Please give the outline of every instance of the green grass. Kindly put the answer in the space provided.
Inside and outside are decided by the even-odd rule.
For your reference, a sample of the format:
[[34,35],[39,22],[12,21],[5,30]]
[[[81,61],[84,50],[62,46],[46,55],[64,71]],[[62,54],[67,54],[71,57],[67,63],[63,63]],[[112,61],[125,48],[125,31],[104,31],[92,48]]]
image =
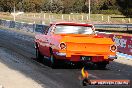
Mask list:
[[[113,15],[115,14],[111,15],[95,14],[91,14],[91,18],[89,21],[88,16],[88,14],[80,13],[67,14],[63,14],[47,13],[24,13],[24,14],[16,16],[16,21],[22,22],[35,23],[41,24],[42,23],[49,24],[50,22],[59,21],[70,21],[81,22],[94,23],[92,24],[96,23],[103,24],[101,23],[105,24],[104,23],[108,24],[115,23],[117,24],[124,23],[122,24],[127,23],[132,23],[132,18],[123,18],[125,16],[121,15]],[[9,13],[4,13],[4,12],[2,13],[1,11],[0,15],[0,19],[13,20],[13,16]],[[116,18],[110,18],[112,17],[118,17]],[[121,18],[119,18],[120,16]]]

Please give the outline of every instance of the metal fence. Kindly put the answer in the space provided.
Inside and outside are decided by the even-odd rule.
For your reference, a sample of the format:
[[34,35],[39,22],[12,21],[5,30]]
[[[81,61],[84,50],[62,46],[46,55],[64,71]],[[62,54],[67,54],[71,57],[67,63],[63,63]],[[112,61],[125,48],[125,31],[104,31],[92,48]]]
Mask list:
[[44,29],[48,27],[48,25],[36,24],[28,23],[22,22],[18,22],[7,20],[0,20],[0,25],[8,28],[15,28],[15,29],[24,31],[28,32],[32,32],[33,34],[33,32],[38,33],[43,33]]

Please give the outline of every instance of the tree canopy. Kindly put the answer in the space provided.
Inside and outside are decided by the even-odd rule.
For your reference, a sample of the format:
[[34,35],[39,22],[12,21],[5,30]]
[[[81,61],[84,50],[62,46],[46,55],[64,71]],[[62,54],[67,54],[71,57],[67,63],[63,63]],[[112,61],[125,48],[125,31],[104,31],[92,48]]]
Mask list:
[[[43,11],[46,12],[63,13],[69,13],[73,12],[78,13],[88,13],[88,10],[89,0],[0,0],[0,11],[8,12],[12,12],[15,5],[16,10],[20,11],[29,12],[39,12]],[[113,14],[123,14],[129,16],[131,16],[132,14],[132,0],[91,0],[91,11],[92,13],[96,13]]]

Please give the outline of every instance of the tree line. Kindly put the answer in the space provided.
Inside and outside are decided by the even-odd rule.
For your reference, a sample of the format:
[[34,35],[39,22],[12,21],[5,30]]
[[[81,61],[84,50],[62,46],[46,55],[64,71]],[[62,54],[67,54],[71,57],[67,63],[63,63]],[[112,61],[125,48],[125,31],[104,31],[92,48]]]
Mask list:
[[[88,8],[89,10],[88,4],[89,6],[89,0],[0,0],[0,11],[7,12],[12,12],[14,8],[14,6],[17,11],[32,12],[41,12],[41,11],[45,12],[62,13],[88,13]],[[132,14],[132,0],[90,0],[91,2],[91,12],[96,14],[100,13],[107,14],[123,14],[129,16],[131,16]]]

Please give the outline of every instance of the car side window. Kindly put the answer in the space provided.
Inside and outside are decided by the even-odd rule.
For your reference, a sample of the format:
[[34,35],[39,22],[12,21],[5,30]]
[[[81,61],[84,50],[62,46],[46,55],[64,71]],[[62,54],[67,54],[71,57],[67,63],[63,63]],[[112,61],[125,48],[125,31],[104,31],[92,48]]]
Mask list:
[[54,25],[50,27],[48,31],[47,35],[49,35],[53,34],[54,30],[55,25],[54,27]]
[[48,27],[44,30],[44,34],[47,35],[48,32],[50,27]]

